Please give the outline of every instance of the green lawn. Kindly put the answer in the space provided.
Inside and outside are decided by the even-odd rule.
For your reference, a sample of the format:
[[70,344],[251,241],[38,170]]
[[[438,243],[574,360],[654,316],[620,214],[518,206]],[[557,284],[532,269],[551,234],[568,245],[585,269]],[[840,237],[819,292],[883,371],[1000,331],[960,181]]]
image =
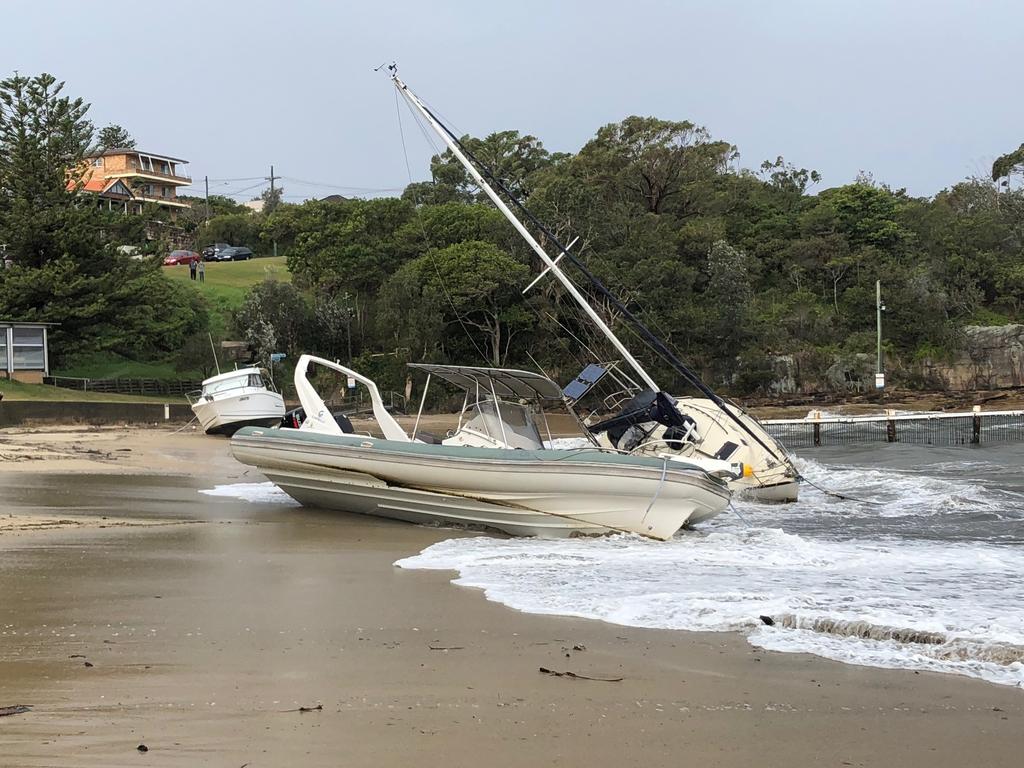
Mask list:
[[230,326],[231,312],[240,307],[249,288],[266,279],[271,278],[284,282],[291,282],[291,274],[288,270],[284,255],[236,262],[207,262],[204,282],[191,281],[188,267],[184,265],[162,267],[165,275],[172,279],[188,283],[206,298],[211,310],[211,329],[215,335],[224,335]]
[[246,261],[232,262],[206,262],[205,282],[191,281],[188,266],[182,265],[161,268],[169,278],[189,283],[205,295],[234,298],[235,306],[239,305],[249,288],[267,278],[271,278],[286,282],[291,282],[291,274],[288,270],[284,256],[257,258]]
[[103,393],[85,392],[46,385],[27,384],[14,381],[0,380],[0,388],[5,400],[18,401],[82,401],[105,402],[155,402],[168,403],[187,402],[184,397],[176,395],[147,396],[112,393]]

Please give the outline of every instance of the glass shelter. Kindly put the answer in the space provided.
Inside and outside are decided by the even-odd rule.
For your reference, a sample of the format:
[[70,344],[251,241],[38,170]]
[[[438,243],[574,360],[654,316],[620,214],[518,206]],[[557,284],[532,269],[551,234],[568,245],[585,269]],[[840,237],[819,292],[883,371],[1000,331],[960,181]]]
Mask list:
[[20,322],[0,319],[0,377],[33,383],[41,383],[43,377],[49,375],[48,328],[55,324],[49,323]]

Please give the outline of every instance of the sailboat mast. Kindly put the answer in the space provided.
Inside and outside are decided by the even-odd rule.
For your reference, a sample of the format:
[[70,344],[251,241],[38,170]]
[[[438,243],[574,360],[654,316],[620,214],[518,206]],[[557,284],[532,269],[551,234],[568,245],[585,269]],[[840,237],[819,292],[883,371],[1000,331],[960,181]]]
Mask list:
[[559,267],[516,216],[463,153],[457,143],[432,115],[430,111],[396,74],[392,72],[392,79],[397,89],[422,116],[440,137],[478,185],[526,241],[550,271],[562,284],[573,298],[596,325],[624,359],[652,391],[661,391],[656,383]]

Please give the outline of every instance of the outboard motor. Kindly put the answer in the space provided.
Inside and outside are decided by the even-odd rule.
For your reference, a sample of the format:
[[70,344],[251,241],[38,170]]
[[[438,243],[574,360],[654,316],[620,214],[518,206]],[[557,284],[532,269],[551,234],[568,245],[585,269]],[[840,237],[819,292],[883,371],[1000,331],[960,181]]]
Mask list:
[[[280,426],[284,428],[299,429],[305,420],[305,410],[301,406],[287,412],[282,419]],[[348,417],[343,412],[339,411],[331,414],[343,433],[350,434],[354,432],[354,428]]]
[[628,451],[643,443],[653,432],[659,424],[665,427],[663,438],[670,449],[681,450],[687,444],[697,442],[700,438],[695,419],[681,413],[676,407],[676,400],[665,392],[644,391],[637,394],[626,403],[617,415],[588,428],[594,434],[606,432],[611,443],[622,450]]

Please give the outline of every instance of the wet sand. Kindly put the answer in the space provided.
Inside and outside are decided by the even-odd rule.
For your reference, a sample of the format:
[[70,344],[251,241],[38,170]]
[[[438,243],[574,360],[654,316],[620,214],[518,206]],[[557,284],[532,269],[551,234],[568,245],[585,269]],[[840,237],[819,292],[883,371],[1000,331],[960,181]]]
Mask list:
[[[49,459],[0,464],[3,515],[31,518],[131,520],[162,525],[92,526],[0,532],[0,705],[32,704],[29,713],[0,718],[0,766],[476,766],[595,765],[832,766],[1015,766],[1024,741],[1024,692],[965,678],[853,667],[808,656],[757,651],[737,635],[641,630],[572,618],[525,615],[488,602],[480,592],[450,585],[450,573],[396,569],[393,562],[445,537],[467,534],[342,514],[200,495],[200,488],[262,479],[230,459],[224,439],[148,433],[109,437],[132,458],[94,459],[92,469],[61,469]],[[538,667],[623,680],[608,682],[544,675]]]

